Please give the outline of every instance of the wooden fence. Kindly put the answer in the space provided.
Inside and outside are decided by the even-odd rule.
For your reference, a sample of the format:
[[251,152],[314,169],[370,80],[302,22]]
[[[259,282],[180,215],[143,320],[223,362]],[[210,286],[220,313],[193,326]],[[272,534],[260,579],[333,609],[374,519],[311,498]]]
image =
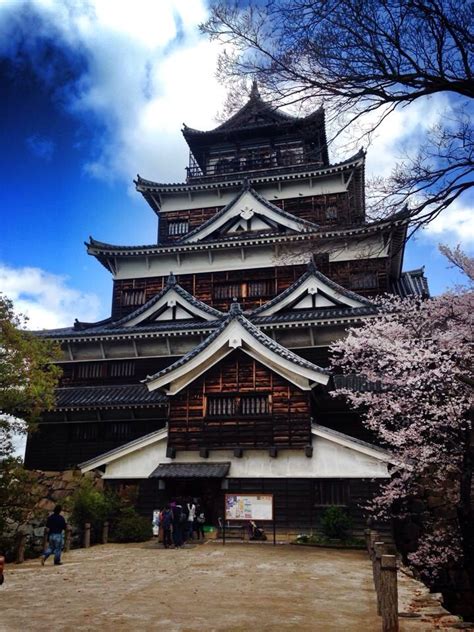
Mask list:
[[393,549],[393,545],[385,543],[376,531],[366,529],[365,533],[366,543],[369,556],[372,562],[373,572],[373,577],[377,600],[377,611],[382,619],[382,632],[399,632],[398,613],[397,561],[396,555],[392,554]]

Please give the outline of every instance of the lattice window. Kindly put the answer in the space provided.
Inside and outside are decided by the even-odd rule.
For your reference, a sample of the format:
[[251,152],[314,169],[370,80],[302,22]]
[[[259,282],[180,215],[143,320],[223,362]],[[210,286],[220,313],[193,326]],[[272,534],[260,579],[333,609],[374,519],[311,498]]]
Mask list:
[[131,290],[122,290],[120,297],[120,305],[125,307],[132,306],[138,306],[144,304],[146,298],[145,289],[135,289]]
[[82,424],[74,424],[69,427],[69,437],[70,441],[93,441],[98,439],[98,428],[97,424],[89,423]]
[[270,414],[270,399],[268,394],[257,395],[253,394],[249,395],[211,396],[207,396],[207,416],[212,417],[256,416]]
[[115,422],[108,425],[107,432],[108,438],[116,440],[121,440],[130,438],[132,432],[132,428],[130,423],[126,422]]
[[274,292],[274,281],[271,279],[264,279],[245,282],[232,282],[216,284],[213,289],[213,298],[216,300],[222,299],[243,298],[253,298],[273,296]]
[[327,220],[337,220],[338,212],[338,210],[336,206],[327,206],[325,210],[325,215]]
[[228,283],[224,284],[214,285],[213,291],[214,299],[231,299],[235,297],[240,298],[244,296],[243,289],[243,284],[239,283]]
[[247,285],[247,297],[257,297],[268,296],[274,294],[272,292],[274,284],[272,280],[259,280],[255,281],[249,281]]
[[177,220],[173,221],[168,221],[168,236],[174,236],[183,235],[189,232],[189,222],[186,220]]
[[349,504],[350,500],[350,487],[348,481],[327,479],[325,480],[315,481],[315,505],[322,506],[345,506]]
[[377,274],[372,272],[364,273],[355,274],[351,275],[351,289],[376,289],[378,286],[378,279]]
[[75,366],[75,375],[78,379],[82,379],[99,378],[104,376],[105,370],[104,364],[99,362],[94,362],[85,364],[79,364]]
[[132,360],[127,362],[111,362],[110,367],[109,373],[111,377],[116,377],[133,376],[135,373],[135,364]]

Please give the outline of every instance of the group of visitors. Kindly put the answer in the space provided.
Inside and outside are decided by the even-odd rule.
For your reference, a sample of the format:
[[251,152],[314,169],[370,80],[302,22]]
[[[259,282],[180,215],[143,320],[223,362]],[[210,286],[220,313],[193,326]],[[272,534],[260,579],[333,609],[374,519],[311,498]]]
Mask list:
[[194,539],[194,533],[198,540],[202,537],[204,540],[204,529],[205,515],[198,499],[187,498],[183,500],[178,498],[167,504],[163,510],[158,513],[154,519],[154,526],[158,528],[162,538],[164,548],[180,548],[188,541]]

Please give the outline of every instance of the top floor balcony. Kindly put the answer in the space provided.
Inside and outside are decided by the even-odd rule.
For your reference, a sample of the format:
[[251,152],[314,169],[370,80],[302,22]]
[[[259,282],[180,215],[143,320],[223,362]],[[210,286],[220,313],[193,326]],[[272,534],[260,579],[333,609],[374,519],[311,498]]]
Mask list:
[[187,173],[187,182],[193,182],[219,180],[227,180],[242,176],[255,175],[293,171],[299,171],[303,166],[314,167],[323,166],[320,150],[306,151],[292,149],[285,151],[269,151],[253,152],[240,155],[227,156],[220,156],[208,159],[204,170],[198,163],[191,152],[189,158],[189,165],[186,169]]

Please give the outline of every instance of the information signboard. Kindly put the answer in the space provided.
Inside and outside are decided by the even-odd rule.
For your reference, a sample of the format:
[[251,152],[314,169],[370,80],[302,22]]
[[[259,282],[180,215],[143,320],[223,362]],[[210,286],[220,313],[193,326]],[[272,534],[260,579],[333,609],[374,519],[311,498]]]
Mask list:
[[273,521],[273,494],[225,494],[225,520],[262,520]]

